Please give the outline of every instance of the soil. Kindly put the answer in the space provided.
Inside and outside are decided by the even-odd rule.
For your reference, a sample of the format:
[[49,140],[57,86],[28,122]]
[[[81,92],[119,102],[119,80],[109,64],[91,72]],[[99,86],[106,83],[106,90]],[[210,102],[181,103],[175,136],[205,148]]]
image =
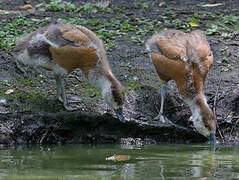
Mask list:
[[[124,115],[127,123],[121,123],[114,117],[114,113],[103,101],[98,90],[92,88],[78,69],[68,77],[68,86],[67,94],[81,97],[81,109],[76,112],[66,112],[61,103],[55,100],[56,90],[55,82],[51,73],[44,70],[35,71],[27,67],[27,77],[17,70],[12,60],[12,50],[0,49],[0,87],[1,91],[0,98],[0,144],[13,145],[17,144],[73,143],[120,143],[120,138],[132,137],[147,140],[151,143],[167,142],[174,143],[202,143],[207,140],[195,131],[192,124],[189,120],[190,114],[189,109],[178,92],[174,82],[170,82],[165,104],[165,116],[175,124],[161,124],[152,119],[159,113],[160,105],[160,86],[157,75],[146,51],[143,43],[136,43],[128,39],[136,32],[130,32],[124,36],[112,38],[118,46],[112,50],[107,52],[110,65],[114,74],[124,85],[126,92],[126,102],[124,106]],[[0,1],[0,9],[11,12],[7,14],[1,14],[0,27],[2,28],[6,25],[4,21],[11,22],[18,17],[41,19],[48,18],[42,25],[56,22],[60,18],[73,18],[98,19],[102,21],[123,15],[120,21],[124,22],[128,18],[144,18],[163,22],[159,28],[173,28],[166,21],[162,15],[172,11],[176,15],[172,18],[186,19],[196,14],[210,13],[220,15],[239,16],[239,2],[234,0],[209,2],[213,4],[220,3],[223,4],[215,7],[202,7],[201,4],[205,4],[209,1],[185,0],[165,0],[165,5],[159,6],[161,1],[145,0],[120,1],[112,0],[108,8],[123,8],[120,12],[115,10],[107,12],[85,13],[49,12],[33,9],[20,11],[19,7],[29,2],[34,7],[42,1],[20,0],[14,1],[8,0]],[[216,33],[207,37],[214,55],[214,62],[205,82],[205,93],[210,107],[216,111],[218,127],[217,132],[217,138],[221,143],[234,144],[239,144],[239,93],[239,33],[234,33],[232,37],[227,39],[223,38],[221,33]],[[199,29],[206,32],[211,25],[205,22],[209,20],[207,16],[200,18],[199,27],[188,27],[189,30]],[[79,6],[91,1],[69,1]],[[154,29],[145,34],[144,42],[154,33]],[[94,31],[99,30],[89,22],[85,26]],[[224,58],[228,59],[226,63],[222,63]],[[8,94],[6,90],[13,90]],[[105,30],[111,30],[107,26]]]

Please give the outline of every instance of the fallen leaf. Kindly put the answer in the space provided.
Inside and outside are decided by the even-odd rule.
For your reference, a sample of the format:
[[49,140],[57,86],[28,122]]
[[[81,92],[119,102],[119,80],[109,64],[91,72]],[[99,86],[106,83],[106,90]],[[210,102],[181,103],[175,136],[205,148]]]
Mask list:
[[198,24],[194,22],[189,22],[188,24],[192,27],[198,27]]
[[28,4],[27,4],[23,6],[20,6],[20,9],[24,9],[22,10],[28,9],[32,9],[33,8],[32,5]]
[[10,94],[14,92],[14,89],[10,89],[5,92],[6,95]]
[[165,2],[161,2],[157,5],[160,7],[166,7],[167,6]]

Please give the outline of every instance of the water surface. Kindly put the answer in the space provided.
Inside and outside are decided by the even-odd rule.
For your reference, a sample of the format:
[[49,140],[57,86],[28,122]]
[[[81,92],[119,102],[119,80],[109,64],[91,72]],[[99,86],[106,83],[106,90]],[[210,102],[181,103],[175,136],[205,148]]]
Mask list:
[[[234,146],[221,146],[214,148],[209,146],[195,145],[159,145],[145,146],[139,149],[128,149],[119,145],[66,145],[62,146],[34,147],[19,147],[15,149],[0,149],[0,179],[7,179],[11,180],[20,179],[24,180],[45,179],[53,180],[57,179],[64,180],[72,179],[81,180],[126,180],[177,179],[239,179],[239,147]],[[129,159],[118,159],[118,162],[105,159],[114,155],[128,155]]]

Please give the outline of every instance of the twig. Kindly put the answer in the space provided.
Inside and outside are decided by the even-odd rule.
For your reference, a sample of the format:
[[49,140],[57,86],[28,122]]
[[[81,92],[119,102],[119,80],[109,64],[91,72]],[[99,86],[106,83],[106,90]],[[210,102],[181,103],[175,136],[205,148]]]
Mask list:
[[116,55],[118,55],[121,59],[125,60],[127,58],[127,54],[126,57],[121,55],[120,53],[116,53]]
[[49,131],[49,128],[48,131],[47,129],[41,138],[39,142],[41,145],[43,141],[47,135]]
[[[215,94],[214,101],[213,111],[216,117],[216,112],[217,102],[217,98],[220,87],[222,80],[222,76],[219,81],[217,89]],[[216,126],[218,131],[223,143],[224,143],[224,139],[219,126],[217,122],[217,120],[216,121]],[[215,118],[217,119],[217,117]]]
[[81,83],[82,83],[82,80],[76,75],[71,74],[67,77],[70,78],[74,78]]
[[230,134],[231,137],[232,135],[232,134],[235,128],[239,122],[239,119],[238,119],[235,124],[232,128]]
[[222,76],[219,81],[217,89],[215,94],[214,99],[213,111],[216,116],[216,110],[217,102],[217,98],[220,87],[222,80]]

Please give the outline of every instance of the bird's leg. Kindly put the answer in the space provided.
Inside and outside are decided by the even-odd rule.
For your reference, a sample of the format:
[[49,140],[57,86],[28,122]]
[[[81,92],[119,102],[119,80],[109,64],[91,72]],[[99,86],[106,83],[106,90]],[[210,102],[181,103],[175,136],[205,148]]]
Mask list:
[[67,99],[66,90],[66,81],[65,77],[59,76],[60,75],[55,75],[56,82],[57,88],[57,99],[61,102],[62,102],[64,106],[67,110],[72,111],[79,109],[80,109],[80,106],[76,104],[74,105],[71,103],[79,103],[80,101],[80,100],[74,97],[73,97],[69,100]]
[[27,74],[23,67],[20,65],[18,61],[14,61],[16,62],[16,66],[18,70],[19,69],[21,73],[25,74],[23,75],[26,76],[27,76]]
[[163,114],[163,111],[164,103],[167,91],[167,85],[165,83],[161,83],[161,103],[160,110],[159,114],[153,119],[160,121],[162,123],[171,123],[171,121],[166,118]]
[[18,61],[16,57],[16,56],[13,55],[12,60],[13,60],[13,64],[11,68],[11,71],[13,71],[14,67],[13,69],[14,64],[18,70],[22,73],[23,73],[23,76],[26,77],[27,77],[27,72],[25,71],[23,65],[22,67],[23,64]]
[[162,86],[161,95],[161,103],[160,110],[160,114],[163,114],[163,108],[166,95],[167,91],[167,87],[164,83]]
[[62,79],[59,75],[55,75],[57,90],[57,99],[61,102],[63,102],[62,91],[62,86],[64,86],[62,83],[63,79],[63,77]]
[[66,85],[65,78],[59,75],[55,75],[57,90],[57,99],[61,102],[63,103],[64,107],[68,110],[72,110],[72,108],[68,106],[68,104],[66,96],[66,92],[65,85]]

